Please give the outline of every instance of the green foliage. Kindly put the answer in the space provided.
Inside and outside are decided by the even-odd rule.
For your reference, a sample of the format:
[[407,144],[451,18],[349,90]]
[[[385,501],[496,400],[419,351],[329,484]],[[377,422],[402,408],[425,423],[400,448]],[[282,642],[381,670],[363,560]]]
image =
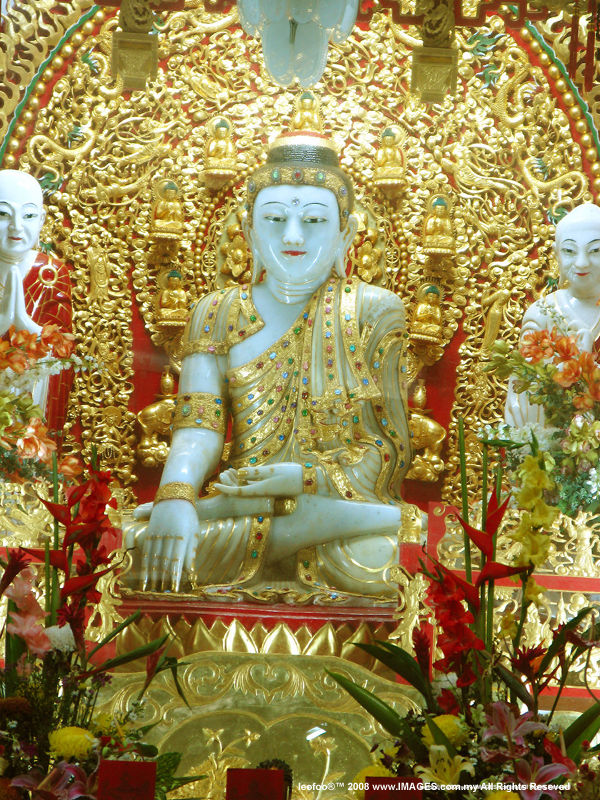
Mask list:
[[174,775],[179,766],[182,757],[180,753],[172,752],[159,755],[156,759],[157,766],[155,800],[167,800],[167,793],[187,784],[201,780],[206,777],[205,775],[178,777]]

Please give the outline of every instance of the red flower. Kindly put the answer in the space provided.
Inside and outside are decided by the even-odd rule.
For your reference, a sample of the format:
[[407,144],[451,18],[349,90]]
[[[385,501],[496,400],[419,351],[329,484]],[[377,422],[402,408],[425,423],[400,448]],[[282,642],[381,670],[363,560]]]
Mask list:
[[8,561],[6,564],[2,563],[4,567],[4,572],[0,581],[0,597],[15,578],[23,569],[27,567],[31,560],[24,549],[8,549]]
[[543,360],[552,358],[554,351],[554,346],[549,332],[545,329],[540,331],[533,331],[526,333],[523,337],[520,348],[520,352],[523,357],[532,363],[537,363]]
[[460,708],[456,696],[448,689],[443,689],[437,698],[437,702],[440,708],[444,713],[458,715],[460,710]]
[[422,627],[415,627],[413,631],[412,638],[416,659],[421,671],[425,676],[430,675],[430,659],[431,655],[430,646],[430,637],[427,631],[423,630]]
[[565,754],[562,751],[556,744],[549,739],[545,737],[543,741],[544,749],[551,758],[553,763],[563,764],[568,769],[570,773],[575,772],[577,765]]

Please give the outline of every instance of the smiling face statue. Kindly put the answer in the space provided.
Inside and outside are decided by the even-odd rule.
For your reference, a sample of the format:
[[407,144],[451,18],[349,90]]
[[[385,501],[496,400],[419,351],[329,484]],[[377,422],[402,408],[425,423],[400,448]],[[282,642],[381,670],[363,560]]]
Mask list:
[[13,170],[0,170],[0,261],[10,264],[18,264],[27,258],[29,253],[36,247],[45,216],[41,187],[36,179],[24,172]]
[[583,204],[565,216],[557,225],[555,251],[562,278],[568,281],[568,291],[575,297],[582,300],[589,299],[596,301],[600,298],[600,208],[593,204]]

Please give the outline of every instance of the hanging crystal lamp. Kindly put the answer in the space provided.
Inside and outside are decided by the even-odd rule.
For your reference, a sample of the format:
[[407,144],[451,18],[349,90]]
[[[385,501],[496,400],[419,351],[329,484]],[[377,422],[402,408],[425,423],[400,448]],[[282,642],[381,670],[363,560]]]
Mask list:
[[266,69],[275,81],[282,86],[287,86],[296,78],[302,87],[312,86],[321,78],[326,64],[329,41],[340,43],[348,37],[355,24],[358,8],[358,0],[238,0],[238,10],[242,26],[245,32],[252,36],[259,36],[262,40],[263,53]]

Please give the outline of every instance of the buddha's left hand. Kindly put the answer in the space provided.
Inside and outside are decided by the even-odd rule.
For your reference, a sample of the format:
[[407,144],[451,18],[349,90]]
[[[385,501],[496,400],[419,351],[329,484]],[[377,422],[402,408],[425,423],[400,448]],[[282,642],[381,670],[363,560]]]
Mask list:
[[303,490],[302,475],[302,468],[300,464],[292,463],[280,463],[276,464],[244,468],[238,470],[230,469],[221,473],[218,482],[212,485],[225,495],[245,497],[269,497],[284,496],[289,497],[301,494]]

